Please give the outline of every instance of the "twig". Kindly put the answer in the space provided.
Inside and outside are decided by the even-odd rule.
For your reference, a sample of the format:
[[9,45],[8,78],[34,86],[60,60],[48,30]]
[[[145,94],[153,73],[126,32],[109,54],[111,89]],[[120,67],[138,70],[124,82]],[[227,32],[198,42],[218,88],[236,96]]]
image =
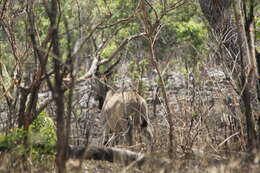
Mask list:
[[233,137],[240,134],[240,132],[237,132],[227,138],[222,142],[218,145],[220,147]]

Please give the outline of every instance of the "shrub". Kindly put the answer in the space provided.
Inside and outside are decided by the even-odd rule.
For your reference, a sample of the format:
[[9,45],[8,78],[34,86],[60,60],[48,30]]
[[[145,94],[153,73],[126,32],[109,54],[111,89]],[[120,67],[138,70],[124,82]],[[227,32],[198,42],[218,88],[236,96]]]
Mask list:
[[54,123],[50,117],[43,111],[33,122],[30,126],[27,133],[23,128],[14,128],[6,135],[0,135],[0,151],[4,151],[11,154],[13,162],[18,162],[27,158],[31,160],[34,166],[44,166],[45,168],[49,168],[53,161],[55,156],[55,147],[57,139],[56,134],[56,128]]

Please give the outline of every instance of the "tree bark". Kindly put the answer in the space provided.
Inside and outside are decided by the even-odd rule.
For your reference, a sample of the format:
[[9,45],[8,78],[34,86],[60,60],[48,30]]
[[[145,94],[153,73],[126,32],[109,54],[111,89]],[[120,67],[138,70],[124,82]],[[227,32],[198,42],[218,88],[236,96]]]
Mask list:
[[59,13],[60,13],[58,9],[59,4],[59,0],[52,0],[51,3],[51,9],[50,7],[49,9],[47,4],[45,5],[46,11],[49,17],[51,25],[51,33],[52,47],[53,53],[55,57],[53,57],[54,79],[54,87],[49,89],[53,89],[52,93],[56,108],[55,113],[56,113],[57,129],[57,142],[56,147],[57,151],[56,158],[57,172],[60,173],[66,173],[66,156],[67,140],[65,120],[65,108],[64,99],[63,78],[63,71],[61,61],[62,63],[59,44],[59,37],[58,33],[59,25]]
[[[220,45],[221,58],[223,58],[223,60],[227,65],[237,83],[237,88],[240,90],[242,99],[245,107],[245,111],[247,134],[247,144],[249,150],[256,147],[256,135],[255,127],[256,123],[254,121],[252,107],[252,99],[253,101],[252,93],[255,93],[256,89],[256,66],[255,60],[250,51],[248,44],[248,39],[245,31],[245,27],[243,11],[243,2],[240,0],[235,2],[230,0],[199,0],[200,5],[203,13],[216,35]],[[236,20],[236,25],[232,22],[231,8],[232,2]]]
[[247,142],[249,149],[255,148],[256,146],[256,139],[255,124],[253,116],[251,102],[252,104],[252,91],[253,93],[252,88],[254,88],[254,82],[255,74],[253,71],[255,70],[254,63],[252,58],[252,54],[250,54],[250,48],[249,50],[248,40],[246,35],[243,11],[242,5],[242,1],[238,0],[238,2],[234,3],[233,4],[234,13],[235,13],[236,22],[238,37],[238,41],[240,49],[240,56],[242,61],[241,66],[242,72],[241,77],[242,83],[244,86],[244,91],[242,88],[242,98],[244,102],[245,106],[245,112],[247,128],[247,133],[248,137],[247,138]]

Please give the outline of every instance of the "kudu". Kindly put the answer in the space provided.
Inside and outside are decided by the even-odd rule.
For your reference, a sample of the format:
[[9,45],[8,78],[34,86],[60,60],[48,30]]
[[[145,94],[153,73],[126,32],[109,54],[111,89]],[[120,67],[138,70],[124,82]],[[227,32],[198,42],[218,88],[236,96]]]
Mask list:
[[101,113],[102,117],[105,119],[105,128],[103,136],[103,140],[107,145],[109,142],[108,137],[108,133],[111,132],[115,135],[122,133],[126,134],[127,139],[129,144],[132,145],[133,143],[133,136],[140,132],[152,148],[153,135],[152,131],[152,127],[149,121],[148,116],[148,108],[145,99],[135,92],[133,91],[119,91],[113,92],[111,89],[107,94]]
[[106,80],[103,80],[99,78],[94,78],[92,84],[92,88],[94,92],[94,97],[96,101],[97,99],[98,103],[98,108],[101,110],[105,101],[106,96],[107,92],[108,94],[109,88],[106,83]]

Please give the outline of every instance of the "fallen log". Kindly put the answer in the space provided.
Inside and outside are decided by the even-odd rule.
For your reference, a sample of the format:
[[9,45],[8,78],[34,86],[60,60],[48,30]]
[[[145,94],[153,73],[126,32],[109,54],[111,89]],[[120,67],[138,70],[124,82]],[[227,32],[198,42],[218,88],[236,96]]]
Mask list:
[[119,164],[123,164],[126,167],[124,171],[126,172],[129,168],[135,167],[141,170],[149,170],[149,172],[153,172],[153,171],[165,173],[170,173],[172,169],[172,165],[170,160],[165,157],[158,157],[157,153],[156,155],[150,154],[143,154],[123,149],[104,147],[100,147],[90,146],[86,148],[80,146],[80,150],[78,147],[70,147],[70,158],[75,159],[81,159],[81,161],[86,160],[95,160],[106,161]]

